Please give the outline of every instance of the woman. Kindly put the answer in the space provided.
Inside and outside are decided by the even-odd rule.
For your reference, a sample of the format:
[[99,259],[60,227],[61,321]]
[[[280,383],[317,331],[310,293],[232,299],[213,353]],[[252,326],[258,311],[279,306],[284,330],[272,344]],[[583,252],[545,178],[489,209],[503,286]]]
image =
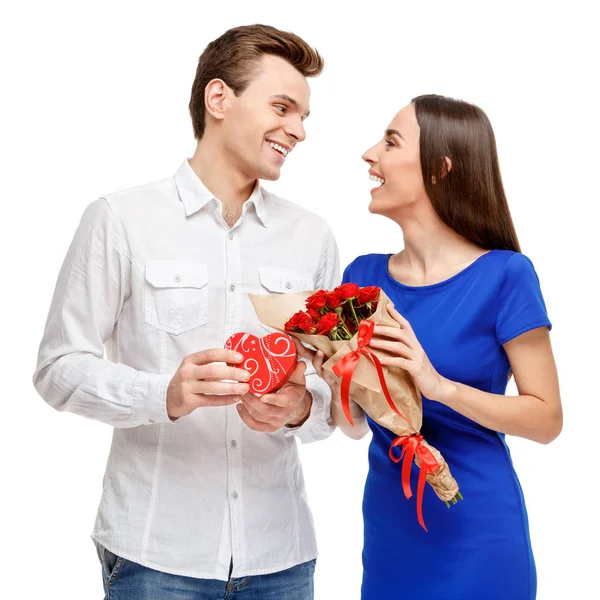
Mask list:
[[[557,374],[549,337],[550,325],[535,270],[530,260],[521,253],[502,185],[493,132],[485,113],[476,106],[440,96],[420,96],[396,115],[381,141],[364,154],[371,177],[381,184],[371,192],[370,212],[390,218],[401,227],[405,250],[393,255],[372,254],[358,257],[345,269],[344,282],[380,286],[394,303],[389,312],[402,328],[376,327],[371,347],[382,357],[382,364],[406,369],[414,378],[423,396],[423,437],[443,453],[465,499],[448,509],[427,485],[423,507],[428,533],[417,522],[414,501],[404,499],[399,468],[387,455],[395,435],[372,421],[354,404],[355,428],[349,427],[337,403],[333,402],[334,419],[351,437],[361,437],[369,428],[373,431],[364,500],[363,600],[383,600],[409,597],[430,600],[529,600],[536,597],[536,575],[523,496],[504,438],[506,433],[546,444],[555,439],[562,429],[562,413]],[[510,372],[514,376],[519,396],[505,396]],[[311,355],[319,372],[323,357]],[[414,464],[412,487],[416,489],[417,468]]]

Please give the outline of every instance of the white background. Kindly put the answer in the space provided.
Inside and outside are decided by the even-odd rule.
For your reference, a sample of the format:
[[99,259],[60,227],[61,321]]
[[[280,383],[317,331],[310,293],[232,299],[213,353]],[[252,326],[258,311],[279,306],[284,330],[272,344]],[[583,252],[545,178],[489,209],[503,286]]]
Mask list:
[[[102,597],[100,570],[90,536],[112,430],[105,425],[51,410],[36,394],[31,384],[37,351],[58,270],[85,206],[100,195],[169,176],[195,148],[187,106],[197,60],[206,44],[232,26],[262,22],[298,33],[325,56],[325,72],[314,81],[307,140],[296,150],[284,168],[281,180],[266,187],[325,216],[337,236],[343,267],[360,253],[400,251],[403,240],[395,224],[367,213],[370,186],[361,153],[378,140],[393,115],[415,95],[435,92],[475,102],[485,109],[495,129],[506,190],[523,250],[535,263],[554,328],[552,334],[565,411],[564,432],[549,447],[518,439],[509,440],[527,500],[541,599],[589,597],[597,579],[598,499],[590,490],[597,476],[598,369],[598,301],[593,291],[598,273],[597,226],[599,139],[598,101],[591,88],[598,73],[597,31],[587,3],[480,2],[373,2],[351,6],[350,2],[171,2],[22,2],[2,14],[0,36],[2,64],[1,154],[2,334],[1,536],[2,598],[81,600]],[[327,441],[300,448],[321,551],[316,578],[316,600],[359,599],[362,539],[361,506],[368,439],[353,443],[338,432]]]

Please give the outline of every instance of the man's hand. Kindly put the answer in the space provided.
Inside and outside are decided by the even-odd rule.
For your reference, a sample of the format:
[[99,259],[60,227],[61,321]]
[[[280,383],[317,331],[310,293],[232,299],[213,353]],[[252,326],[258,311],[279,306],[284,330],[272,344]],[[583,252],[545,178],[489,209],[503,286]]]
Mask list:
[[[169,384],[167,394],[167,414],[173,420],[186,415],[199,407],[231,405],[239,401],[241,396],[249,391],[249,385],[243,382],[248,381],[249,373],[237,367],[231,367],[221,363],[230,363],[237,364],[243,361],[243,357],[231,350],[221,349],[208,349],[186,356]],[[231,383],[222,380],[233,380]]]
[[288,382],[276,393],[266,394],[259,398],[252,394],[245,394],[237,408],[243,422],[251,429],[262,432],[273,432],[285,425],[289,427],[297,427],[306,421],[310,413],[312,405],[312,396],[306,389],[306,382],[304,374],[306,365],[303,361],[299,361]]

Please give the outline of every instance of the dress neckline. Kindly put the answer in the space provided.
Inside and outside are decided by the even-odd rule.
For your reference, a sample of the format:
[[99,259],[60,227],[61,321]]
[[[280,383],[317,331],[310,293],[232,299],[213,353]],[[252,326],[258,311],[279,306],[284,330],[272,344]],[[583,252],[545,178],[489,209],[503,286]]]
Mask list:
[[420,286],[410,286],[402,283],[391,276],[389,269],[389,261],[393,254],[391,253],[386,255],[386,265],[385,269],[387,278],[392,285],[404,291],[420,293],[424,293],[436,291],[446,288],[464,277],[483,263],[484,259],[496,251],[492,249],[476,259],[466,267],[454,275],[447,279],[436,283]]

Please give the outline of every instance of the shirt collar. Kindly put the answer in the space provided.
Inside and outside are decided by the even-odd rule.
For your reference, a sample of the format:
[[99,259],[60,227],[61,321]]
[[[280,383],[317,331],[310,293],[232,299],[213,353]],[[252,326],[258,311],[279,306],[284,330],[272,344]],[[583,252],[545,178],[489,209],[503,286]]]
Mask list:
[[[190,216],[205,207],[209,202],[218,200],[202,182],[191,167],[187,159],[185,159],[175,174],[174,179],[181,200],[185,209],[186,216]],[[245,214],[247,209],[246,205],[253,205],[257,215],[260,220],[265,227],[267,226],[268,214],[266,199],[258,179],[256,185],[251,195],[245,203],[243,209]]]

